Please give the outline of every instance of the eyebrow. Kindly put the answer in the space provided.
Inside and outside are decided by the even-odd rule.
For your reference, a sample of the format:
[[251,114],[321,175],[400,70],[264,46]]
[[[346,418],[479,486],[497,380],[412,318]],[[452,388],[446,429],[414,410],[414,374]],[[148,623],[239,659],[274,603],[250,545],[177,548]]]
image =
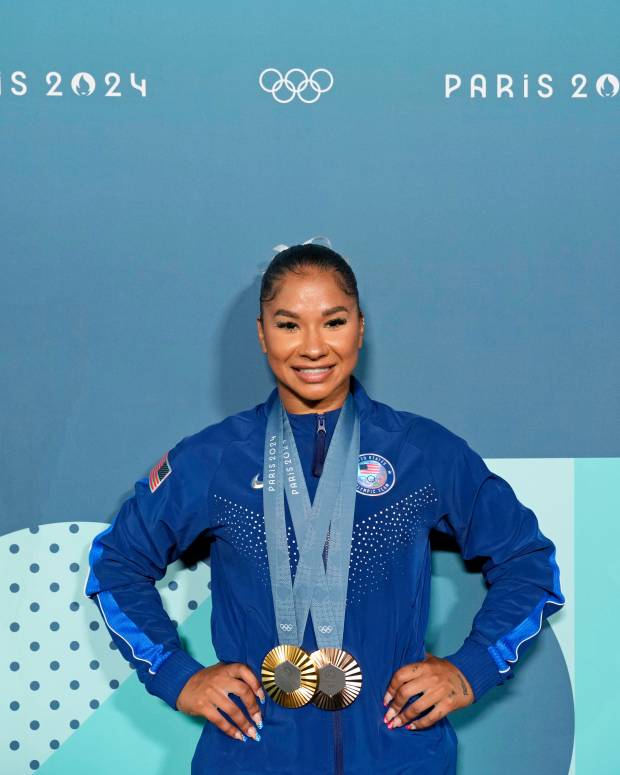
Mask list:
[[[322,311],[322,315],[323,317],[331,315],[337,312],[349,312],[349,310],[346,306],[340,305]],[[281,315],[297,319],[299,319],[299,315],[291,311],[281,308],[275,311],[274,315]]]

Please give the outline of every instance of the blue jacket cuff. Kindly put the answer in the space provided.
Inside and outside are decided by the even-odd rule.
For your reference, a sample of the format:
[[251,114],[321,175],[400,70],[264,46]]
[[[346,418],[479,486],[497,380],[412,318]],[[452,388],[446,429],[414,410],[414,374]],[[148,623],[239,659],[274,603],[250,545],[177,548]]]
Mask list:
[[191,676],[206,666],[193,658],[184,649],[177,649],[162,663],[157,672],[145,685],[148,692],[163,699],[172,709],[177,710],[176,701],[181,691]]
[[502,684],[511,673],[501,674],[495,662],[485,647],[467,637],[460,649],[448,656],[444,657],[457,667],[463,674],[470,684],[474,695],[474,702],[480,699],[482,695],[494,686]]

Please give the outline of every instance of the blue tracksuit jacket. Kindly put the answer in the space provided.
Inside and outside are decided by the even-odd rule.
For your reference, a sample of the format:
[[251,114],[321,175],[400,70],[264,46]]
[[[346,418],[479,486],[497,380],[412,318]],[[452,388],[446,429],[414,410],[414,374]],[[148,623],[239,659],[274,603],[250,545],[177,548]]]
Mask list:
[[[462,439],[434,420],[372,400],[354,375],[350,383],[361,421],[360,455],[343,646],[355,656],[363,669],[363,687],[354,704],[339,712],[322,711],[311,703],[298,709],[285,709],[266,697],[260,742],[239,743],[206,720],[192,762],[192,775],[225,774],[401,775],[447,775],[456,772],[457,738],[447,716],[426,730],[386,729],[382,699],[393,672],[406,663],[424,659],[431,572],[429,530],[434,529],[454,535],[464,558],[484,557],[483,574],[490,587],[462,647],[448,657],[470,681],[476,701],[490,688],[512,677],[514,665],[539,631],[545,618],[564,605],[554,544],[540,532],[535,514],[518,501],[509,483],[489,470],[479,455]],[[211,536],[212,641],[219,661],[247,663],[259,679],[263,657],[277,642],[264,530],[261,488],[266,416],[278,393],[275,387],[267,401],[182,439],[135,488],[135,494],[125,502],[110,526],[93,539],[85,594],[95,600],[122,657],[133,662],[146,690],[176,708],[176,698],[189,677],[204,666],[183,650],[176,630],[164,609],[154,584],[201,533]],[[315,493],[324,458],[340,409],[318,414],[289,414],[311,499]],[[286,505],[291,569],[294,574],[298,557],[290,514]],[[309,616],[302,645],[310,652],[317,647]]]

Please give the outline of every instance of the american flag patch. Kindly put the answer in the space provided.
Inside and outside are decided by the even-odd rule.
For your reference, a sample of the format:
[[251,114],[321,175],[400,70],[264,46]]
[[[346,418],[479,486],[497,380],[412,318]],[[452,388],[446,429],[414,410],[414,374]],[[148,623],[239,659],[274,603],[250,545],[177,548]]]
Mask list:
[[168,477],[171,472],[171,467],[168,460],[168,453],[166,453],[152,468],[149,474],[149,487],[152,494],[167,477]]
[[363,463],[360,463],[359,468],[363,473],[372,474],[377,474],[381,473],[382,467],[379,463],[375,462],[367,462]]

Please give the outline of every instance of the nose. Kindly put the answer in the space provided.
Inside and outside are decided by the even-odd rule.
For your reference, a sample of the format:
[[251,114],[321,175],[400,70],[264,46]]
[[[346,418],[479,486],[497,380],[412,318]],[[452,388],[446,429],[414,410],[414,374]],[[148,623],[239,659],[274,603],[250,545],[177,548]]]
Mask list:
[[299,350],[299,355],[314,360],[318,360],[323,357],[329,352],[328,347],[324,339],[320,328],[318,329],[310,326],[305,329],[304,337]]

